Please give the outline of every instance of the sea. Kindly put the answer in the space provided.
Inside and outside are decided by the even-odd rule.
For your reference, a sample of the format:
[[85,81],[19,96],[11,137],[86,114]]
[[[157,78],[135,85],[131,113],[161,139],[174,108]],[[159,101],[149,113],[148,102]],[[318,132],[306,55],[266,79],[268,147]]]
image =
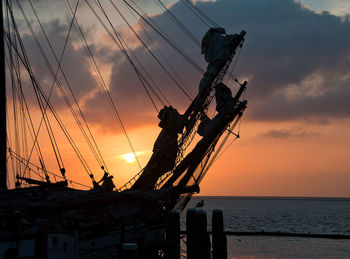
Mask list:
[[[228,258],[246,259],[271,258],[350,258],[350,198],[311,198],[277,197],[197,197],[192,199],[181,215],[181,228],[185,231],[186,209],[195,207],[202,199],[205,205],[200,209],[207,212],[207,219],[208,231],[211,231],[212,210],[217,209],[222,209],[224,217],[224,228],[227,233]],[[186,246],[183,242],[184,251]]]

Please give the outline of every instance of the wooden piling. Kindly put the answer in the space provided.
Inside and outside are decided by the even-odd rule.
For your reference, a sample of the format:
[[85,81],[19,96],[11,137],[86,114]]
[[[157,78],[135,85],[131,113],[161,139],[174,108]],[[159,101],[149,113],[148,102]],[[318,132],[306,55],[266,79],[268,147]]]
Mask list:
[[34,258],[37,259],[47,259],[48,257],[48,233],[46,228],[40,228],[37,232],[36,234],[34,248]]
[[195,235],[196,215],[196,209],[192,208],[187,210],[186,219],[186,242],[187,258],[192,259],[190,258],[195,258],[194,255],[194,245]]
[[138,257],[138,245],[135,243],[125,243],[123,244],[122,245],[122,249],[121,258],[130,259],[137,259]]
[[165,254],[165,258],[172,259],[179,259],[180,257],[180,216],[179,211],[175,210],[171,210],[168,214],[167,218],[166,231],[166,243]]
[[5,252],[3,256],[3,259],[18,259],[18,249],[16,248],[8,248]]
[[226,259],[227,257],[227,240],[226,235],[224,231],[223,217],[223,213],[222,210],[213,210],[212,219],[212,248],[213,246],[212,257],[214,259]]
[[206,212],[201,210],[189,209],[187,212],[186,224],[187,228],[187,258],[192,259],[210,259],[210,249],[211,247],[209,235],[207,231],[207,217]]
[[196,217],[198,222],[196,226],[197,226],[196,240],[198,240],[199,241],[195,243],[199,246],[196,246],[196,259],[210,259],[211,257],[211,253],[210,255],[211,250],[211,246],[209,234],[207,230],[207,214],[205,211],[201,210],[197,210]]

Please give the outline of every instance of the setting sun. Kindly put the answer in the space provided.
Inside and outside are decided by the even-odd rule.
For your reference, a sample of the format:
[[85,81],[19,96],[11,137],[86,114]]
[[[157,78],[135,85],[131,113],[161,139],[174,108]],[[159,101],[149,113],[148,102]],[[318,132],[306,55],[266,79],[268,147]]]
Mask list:
[[145,150],[143,151],[138,151],[134,153],[132,152],[120,155],[115,157],[117,159],[123,160],[127,163],[134,163],[140,156],[145,155],[151,153],[151,151],[149,150]]
[[136,161],[135,156],[133,153],[127,153],[129,154],[125,154],[123,158],[127,163],[132,163]]

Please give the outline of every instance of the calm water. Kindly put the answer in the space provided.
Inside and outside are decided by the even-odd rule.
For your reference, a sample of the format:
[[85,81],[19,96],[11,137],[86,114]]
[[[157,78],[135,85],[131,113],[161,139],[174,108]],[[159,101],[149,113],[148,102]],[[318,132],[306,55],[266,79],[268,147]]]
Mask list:
[[[202,198],[205,204],[203,210],[207,211],[208,219],[208,230],[211,230],[211,213],[213,209],[222,209],[224,214],[224,223],[226,231],[244,232],[276,232],[306,234],[333,234],[350,236],[350,199],[308,198],[248,198],[230,197],[226,198],[210,197],[196,197],[188,204],[187,208],[193,208]],[[345,239],[335,240],[331,239],[315,238],[281,237],[249,236],[228,236],[228,248],[229,258],[251,259],[260,258],[350,258],[350,239]],[[185,229],[185,210],[181,219],[182,229]]]

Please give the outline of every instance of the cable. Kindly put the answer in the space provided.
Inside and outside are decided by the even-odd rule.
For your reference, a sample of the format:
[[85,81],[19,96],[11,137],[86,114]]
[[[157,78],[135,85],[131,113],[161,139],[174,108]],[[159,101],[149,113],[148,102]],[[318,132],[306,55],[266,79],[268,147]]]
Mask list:
[[[151,20],[147,14],[143,13],[143,15],[132,6],[125,0],[121,0],[130,7],[138,16],[156,32],[172,47],[187,61],[197,70],[202,74],[206,72],[192,59],[179,47],[177,45],[174,41],[170,40],[170,37],[158,27],[154,24],[152,24]],[[138,5],[132,0],[130,1],[133,2],[136,7]],[[150,21],[149,21],[144,17],[147,17]]]
[[[40,94],[48,105],[48,106],[58,123],[62,130],[78,157],[86,171],[89,175],[89,170],[91,173],[91,170],[82,156],[79,150],[75,144],[73,140],[57,114],[52,106],[48,101],[46,96],[40,87],[34,76],[32,71],[28,63],[26,62],[27,58],[25,51],[21,42],[20,43],[24,56],[22,57],[19,52],[15,47],[13,48],[15,49],[17,54],[28,73],[30,78],[32,81],[34,88],[38,90]],[[12,46],[14,46],[12,42],[7,33],[5,33],[5,35],[9,41]],[[16,34],[19,31],[17,30]]]
[[211,28],[211,25],[204,20],[194,9],[191,5],[187,3],[187,1],[182,0],[182,3],[195,15],[209,28]]
[[[147,95],[155,109],[158,114],[159,110],[149,91],[146,86],[150,89],[155,96],[162,105],[165,106],[165,103],[151,86],[147,80],[136,66],[132,60],[126,49],[126,47],[136,61],[141,67],[145,73],[150,79],[151,77],[146,71],[144,67],[139,61],[138,59],[133,53],[127,46],[126,42],[122,39],[120,35],[115,29],[103,8],[101,4],[99,2],[95,4],[97,4],[107,20],[118,40],[119,41],[116,41],[113,35],[109,30],[95,11],[90,4],[88,4],[91,10],[103,26],[114,42],[121,51],[131,65],[133,69],[138,77],[141,84],[146,92]],[[96,0],[94,1],[97,2]]]
[[176,25],[192,40],[196,46],[200,48],[201,46],[201,42],[185,27],[181,22],[164,4],[161,0],[155,0],[158,5],[159,6],[160,6]]
[[133,32],[134,34],[139,40],[147,50],[150,54],[163,69],[172,80],[186,96],[187,97],[192,101],[193,100],[190,96],[170,73],[167,69],[159,60],[150,49],[146,44],[140,37],[128,22],[125,18],[124,16],[119,10],[114,3],[110,0],[111,3],[118,13],[129,27]]
[[193,100],[193,97],[189,89],[188,89],[183,81],[169,61],[166,57],[165,54],[163,54],[156,41],[154,41],[150,34],[149,34],[145,28],[142,23],[137,21],[137,18],[135,14],[129,6],[126,6],[128,9],[130,13],[138,23],[141,28],[143,32],[147,37],[148,39],[153,45],[170,68],[170,69],[178,80],[179,80],[182,85],[182,87],[186,89],[187,92]]
[[[81,36],[81,38],[85,44],[86,48],[91,59],[95,67],[98,72],[99,77],[102,83],[103,88],[108,100],[109,101],[118,120],[128,141],[129,145],[133,151],[134,154],[136,154],[133,147],[130,139],[127,133],[124,125],[119,114],[113,101],[110,95],[106,85],[102,76],[99,70],[95,60],[83,34],[78,22],[76,18],[74,20],[77,28]],[[142,167],[137,157],[138,156],[135,156],[137,162],[141,170]],[[71,12],[72,12],[69,2],[66,0]],[[89,5],[88,1],[85,2]]]
[[[65,101],[82,133],[86,141],[96,160],[100,166],[103,165],[108,172],[108,168],[104,160],[97,144],[93,136],[89,126],[85,117],[76,98],[72,88],[61,66],[63,58],[64,52],[66,48],[72,27],[73,26],[79,4],[79,0],[77,2],[72,15],[72,19],[69,26],[68,34],[67,34],[63,50],[59,60],[57,56],[48,37],[32,4],[30,0],[29,0],[33,11],[41,28],[47,42],[55,59],[58,64],[57,70],[54,74],[54,81],[52,86],[53,88],[54,82],[56,82],[63,96]],[[78,109],[80,115],[87,129],[89,136],[87,134],[83,126],[70,103],[68,98],[64,90],[59,82],[57,78],[58,71],[62,71],[61,72],[75,103]]]
[[[16,95],[17,95],[22,108],[22,113],[24,114],[26,110],[29,121],[29,123],[26,119],[26,122],[28,126],[28,128],[31,128],[35,136],[35,132],[33,122],[30,115],[28,106],[24,97],[24,95],[23,91],[19,77],[18,70],[12,69],[11,70],[11,77],[13,88],[15,89]],[[39,144],[33,140],[33,143],[37,143],[34,145],[38,155],[41,160],[43,161],[42,153]],[[10,45],[8,44],[11,63],[6,59],[8,64],[14,64],[12,53],[10,49]],[[16,88],[13,72],[15,72],[18,84],[19,84],[19,89]],[[15,67],[13,65],[9,65],[10,69],[11,68]],[[6,43],[8,43],[8,39],[6,38],[5,37]],[[31,135],[31,138],[34,139],[33,135]],[[31,153],[34,150],[32,149]],[[22,173],[25,174],[25,171]]]
[[193,1],[187,0],[181,0],[186,2],[195,10],[203,17],[215,27],[221,27],[207,15],[202,11],[195,5],[191,2]]
[[[29,168],[31,170],[36,173],[29,165],[33,166],[34,167],[39,169],[39,167],[33,163],[26,159],[22,157],[21,156],[10,149],[9,150],[10,156],[14,158],[20,162],[20,163],[24,164],[24,162],[26,162],[25,166]],[[45,169],[41,168],[40,169],[44,170],[49,174],[54,175],[52,176],[56,177],[69,181],[70,183],[74,183],[81,186],[85,187],[90,188],[90,186],[71,180],[68,179],[68,180],[62,176],[59,175],[51,172]],[[36,174],[43,179],[44,179],[40,174]]]

